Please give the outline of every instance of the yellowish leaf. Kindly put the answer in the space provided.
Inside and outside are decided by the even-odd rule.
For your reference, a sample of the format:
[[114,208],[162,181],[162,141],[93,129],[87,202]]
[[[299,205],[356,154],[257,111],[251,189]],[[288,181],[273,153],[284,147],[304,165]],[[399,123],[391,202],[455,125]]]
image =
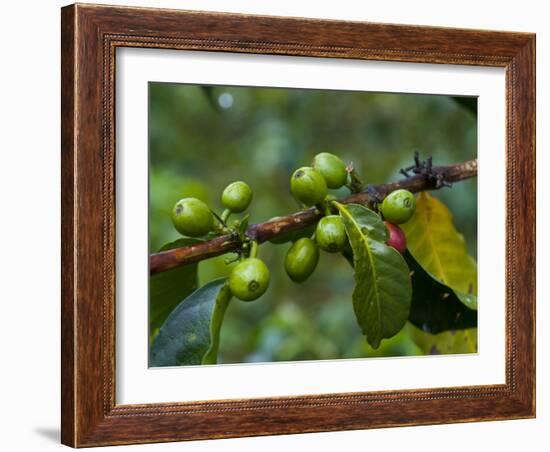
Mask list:
[[463,236],[458,232],[454,226],[451,212],[441,201],[426,192],[422,192],[416,198],[416,211],[413,217],[401,227],[406,234],[408,250],[422,267],[436,279],[453,290],[464,304],[474,309],[477,307],[477,265],[474,259],[468,254]]

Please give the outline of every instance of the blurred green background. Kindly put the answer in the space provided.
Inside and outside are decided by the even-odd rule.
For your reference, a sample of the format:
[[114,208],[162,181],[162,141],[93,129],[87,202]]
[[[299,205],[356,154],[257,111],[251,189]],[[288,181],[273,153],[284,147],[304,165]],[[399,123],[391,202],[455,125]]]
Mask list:
[[[474,101],[446,96],[271,88],[258,88],[149,83],[150,208],[149,213],[149,249],[155,253],[163,244],[179,238],[170,221],[170,212],[175,202],[183,197],[192,196],[207,202],[219,215],[222,211],[219,198],[225,186],[234,180],[243,180],[253,188],[254,198],[250,208],[251,222],[260,222],[299,210],[289,192],[289,178],[294,169],[309,164],[316,153],[324,151],[335,153],[347,162],[352,161],[366,183],[384,183],[400,178],[399,169],[412,164],[414,151],[419,150],[422,159],[433,155],[434,164],[443,165],[477,157],[477,121]],[[473,351],[450,344],[458,341],[456,335],[447,333],[435,338],[409,325],[395,337],[384,341],[377,351],[369,347],[357,324],[352,307],[353,271],[341,255],[322,253],[318,269],[304,284],[294,284],[284,272],[283,259],[290,244],[278,245],[267,243],[260,247],[260,256],[271,269],[271,284],[266,294],[255,302],[247,303],[234,299],[228,308],[221,332],[218,363],[282,361],[391,356]],[[473,179],[434,193],[452,210],[457,229],[464,234],[471,256],[477,256],[477,182]],[[222,256],[201,262],[199,269],[200,284],[230,273]],[[348,190],[340,189],[335,195],[346,195]]]

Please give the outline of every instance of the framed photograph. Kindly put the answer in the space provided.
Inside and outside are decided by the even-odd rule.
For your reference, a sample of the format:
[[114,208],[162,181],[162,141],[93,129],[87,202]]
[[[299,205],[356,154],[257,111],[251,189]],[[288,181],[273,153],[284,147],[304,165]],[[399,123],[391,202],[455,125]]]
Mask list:
[[524,418],[535,416],[535,40],[534,34],[75,4],[62,8],[62,443],[79,447]]

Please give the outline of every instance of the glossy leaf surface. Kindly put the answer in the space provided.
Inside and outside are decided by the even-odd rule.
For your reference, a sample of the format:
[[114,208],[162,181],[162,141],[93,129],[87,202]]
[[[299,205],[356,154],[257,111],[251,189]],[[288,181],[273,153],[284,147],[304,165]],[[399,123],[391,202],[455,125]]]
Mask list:
[[343,220],[353,253],[355,284],[353,295],[353,305],[357,320],[370,345],[375,348],[379,346],[382,339],[392,337],[402,329],[409,316],[411,297],[411,284],[408,267],[402,256],[395,250],[384,243],[387,238],[387,231],[379,215],[363,206],[354,204],[346,205],[335,203]]

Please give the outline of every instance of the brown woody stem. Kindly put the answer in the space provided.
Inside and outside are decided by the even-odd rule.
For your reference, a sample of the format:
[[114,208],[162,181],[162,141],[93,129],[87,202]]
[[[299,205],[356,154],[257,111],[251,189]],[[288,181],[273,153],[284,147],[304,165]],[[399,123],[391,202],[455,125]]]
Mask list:
[[[369,206],[381,201],[386,195],[395,190],[402,188],[414,192],[439,189],[443,186],[442,181],[447,184],[475,177],[477,176],[477,159],[461,163],[430,168],[430,172],[425,172],[407,177],[399,181],[387,184],[371,185],[365,191],[351,195],[338,202],[345,203],[354,203]],[[238,250],[242,243],[236,234],[221,236],[208,241],[185,247],[155,253],[150,256],[150,275],[165,271],[179,266],[189,264]],[[316,208],[311,208],[278,219],[249,226],[246,235],[260,244],[279,235],[299,230],[312,225],[322,217],[322,213]]]

